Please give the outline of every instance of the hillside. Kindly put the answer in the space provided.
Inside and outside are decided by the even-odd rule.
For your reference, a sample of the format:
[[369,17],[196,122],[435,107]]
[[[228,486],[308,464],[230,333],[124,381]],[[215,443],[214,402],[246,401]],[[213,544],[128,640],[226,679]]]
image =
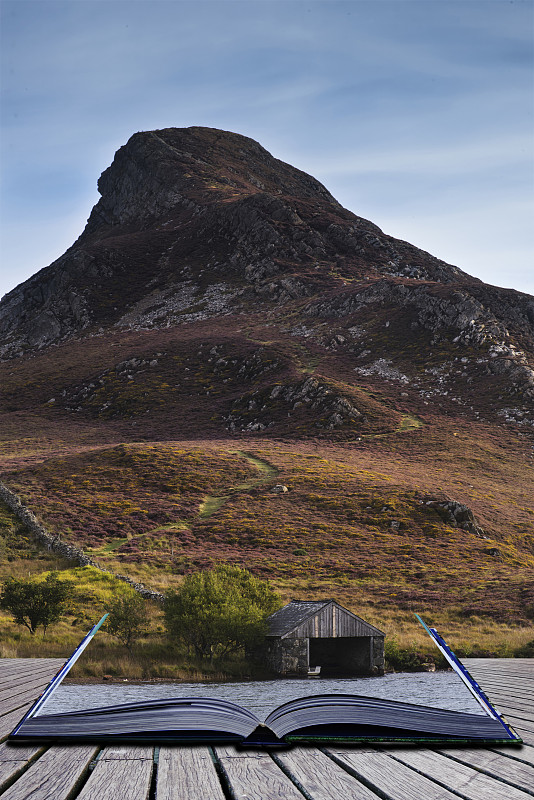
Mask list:
[[[1,477],[54,535],[81,548],[94,562],[162,591],[177,584],[184,573],[222,561],[244,565],[274,582],[286,597],[333,597],[386,630],[406,628],[411,611],[422,611],[454,628],[503,641],[515,627],[525,641],[533,638],[534,582],[533,436],[534,412],[534,297],[489,286],[342,208],[319,181],[269,155],[258,143],[237,134],[199,127],[135,133],[99,180],[100,197],[81,236],[63,256],[5,296],[0,303]],[[3,575],[21,570],[29,547],[17,522],[5,509],[0,517],[5,555]],[[34,569],[49,568],[49,555]]]

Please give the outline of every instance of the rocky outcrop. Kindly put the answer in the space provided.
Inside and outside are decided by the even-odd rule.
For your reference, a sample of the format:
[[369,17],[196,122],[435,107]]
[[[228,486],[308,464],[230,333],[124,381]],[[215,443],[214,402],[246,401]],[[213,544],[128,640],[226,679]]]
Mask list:
[[[471,346],[479,350],[478,364],[484,363],[487,374],[504,375],[510,380],[510,390],[523,394],[527,398],[534,398],[534,298],[523,293],[486,287],[486,292],[479,286],[458,286],[411,282],[403,283],[395,280],[381,279],[354,290],[348,290],[326,300],[309,304],[305,313],[314,317],[354,318],[374,307],[406,312],[407,323],[415,331],[419,328],[431,332],[433,345],[445,340],[458,345]],[[518,346],[517,342],[524,342],[529,354]],[[361,373],[370,374],[369,368],[357,368]]]
[[458,527],[482,538],[488,538],[485,532],[478,524],[471,509],[467,506],[455,500],[437,500],[427,499],[425,502],[427,506],[434,508],[439,515],[445,522],[453,527]]
[[311,415],[315,428],[331,430],[349,422],[362,423],[363,415],[352,403],[349,399],[336,392],[334,387],[309,376],[308,378],[296,384],[278,384],[273,387],[265,388],[247,394],[234,404],[231,412],[225,419],[228,429],[255,432],[261,431],[275,424],[275,420],[290,413],[305,411]]

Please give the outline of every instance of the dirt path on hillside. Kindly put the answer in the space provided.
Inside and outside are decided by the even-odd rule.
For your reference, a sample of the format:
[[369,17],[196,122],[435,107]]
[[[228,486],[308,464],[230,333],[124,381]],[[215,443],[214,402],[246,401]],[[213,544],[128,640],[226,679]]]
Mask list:
[[262,473],[261,477],[251,480],[229,487],[227,494],[216,496],[207,496],[200,505],[198,519],[206,519],[210,517],[223,506],[225,502],[237,494],[263,484],[271,480],[280,473],[276,467],[265,460],[244,451],[238,450],[236,454],[246,459]]

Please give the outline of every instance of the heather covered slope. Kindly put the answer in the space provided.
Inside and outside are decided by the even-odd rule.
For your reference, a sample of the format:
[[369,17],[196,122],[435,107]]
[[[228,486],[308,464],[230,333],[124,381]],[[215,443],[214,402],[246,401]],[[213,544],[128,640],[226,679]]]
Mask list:
[[[486,619],[488,625],[522,625],[527,637],[534,612],[533,452],[534,388],[534,297],[488,286],[342,208],[317,180],[278,160],[246,136],[192,127],[134,134],[99,180],[101,196],[81,236],[61,258],[10,293],[0,302],[1,395],[0,468],[3,482],[19,494],[53,534],[81,547],[98,563],[162,590],[177,585],[183,573],[219,562],[243,564],[274,581],[286,596],[334,597],[381,628],[417,609],[455,620]],[[13,557],[17,530],[6,517],[6,553]],[[288,492],[272,491],[280,483]]]

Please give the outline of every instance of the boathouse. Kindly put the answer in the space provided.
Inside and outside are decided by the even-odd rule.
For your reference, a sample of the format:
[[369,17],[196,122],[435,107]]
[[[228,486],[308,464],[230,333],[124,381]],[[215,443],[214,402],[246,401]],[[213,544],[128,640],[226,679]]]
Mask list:
[[269,629],[266,638],[266,653],[269,666],[277,673],[283,675],[307,675],[318,671],[322,675],[341,675],[384,674],[384,644],[385,634],[356,615],[339,605],[335,600],[309,601],[293,600],[268,618]]

